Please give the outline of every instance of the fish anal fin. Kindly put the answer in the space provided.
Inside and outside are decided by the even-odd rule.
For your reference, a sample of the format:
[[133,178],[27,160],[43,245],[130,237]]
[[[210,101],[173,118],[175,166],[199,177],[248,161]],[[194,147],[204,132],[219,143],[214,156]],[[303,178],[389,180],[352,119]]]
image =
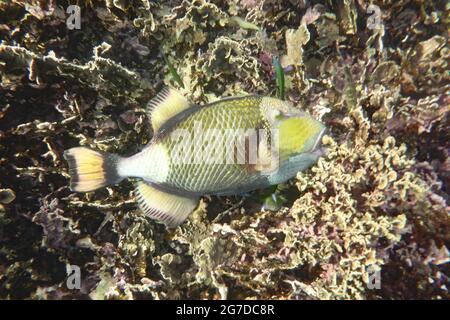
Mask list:
[[191,107],[191,103],[180,93],[176,90],[170,87],[164,87],[164,89],[157,94],[147,105],[147,113],[150,119],[154,132],[158,132],[159,128],[171,118],[183,111]]
[[168,227],[176,227],[186,220],[188,216],[198,205],[198,197],[188,197],[177,195],[163,191],[143,181],[137,183],[135,190],[136,199],[140,208],[148,217],[164,224]]

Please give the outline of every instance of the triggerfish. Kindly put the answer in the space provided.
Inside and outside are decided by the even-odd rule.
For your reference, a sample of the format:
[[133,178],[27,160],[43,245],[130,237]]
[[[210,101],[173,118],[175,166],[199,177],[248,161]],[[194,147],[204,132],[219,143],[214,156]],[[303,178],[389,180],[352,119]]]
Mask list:
[[68,162],[71,179],[70,187],[73,191],[86,192],[117,183],[126,178],[138,178],[135,187],[135,195],[139,206],[146,215],[170,227],[174,227],[182,223],[197,206],[200,196],[205,194],[222,195],[239,194],[285,182],[299,172],[313,165],[323,153],[321,142],[326,127],[307,113],[297,109],[291,103],[274,98],[253,95],[249,96],[227,98],[201,106],[191,103],[180,93],[172,88],[165,88],[147,104],[147,113],[154,131],[151,141],[138,153],[128,158],[83,147],[76,147],[65,151],[64,156]]

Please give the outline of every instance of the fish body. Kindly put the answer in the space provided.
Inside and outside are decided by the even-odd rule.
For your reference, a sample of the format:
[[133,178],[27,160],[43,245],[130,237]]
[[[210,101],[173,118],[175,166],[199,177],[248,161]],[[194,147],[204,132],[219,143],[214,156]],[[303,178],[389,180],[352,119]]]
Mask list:
[[128,158],[103,153],[80,147],[67,150],[65,156],[69,163],[69,171],[72,177],[71,189],[83,192],[94,190],[100,187],[117,183],[122,179],[132,177],[142,179],[137,183],[135,193],[140,207],[149,216],[170,226],[175,226],[183,222],[198,203],[199,196],[206,194],[231,195],[266,187],[283,182],[295,176],[297,172],[305,169],[314,164],[322,154],[320,142],[326,127],[306,113],[299,111],[288,103],[271,97],[249,96],[223,99],[203,106],[193,105],[173,89],[165,89],[149,103],[148,112],[154,131],[154,136],[148,145],[139,153]]

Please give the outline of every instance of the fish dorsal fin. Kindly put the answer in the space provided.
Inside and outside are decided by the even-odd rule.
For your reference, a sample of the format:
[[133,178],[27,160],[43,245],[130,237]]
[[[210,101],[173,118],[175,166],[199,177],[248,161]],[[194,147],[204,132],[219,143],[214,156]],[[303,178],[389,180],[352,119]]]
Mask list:
[[169,227],[175,227],[181,224],[196,207],[198,203],[198,197],[188,197],[172,194],[158,189],[143,181],[139,181],[136,186],[135,193],[138,204],[140,208],[148,217],[164,224]]
[[147,105],[147,113],[150,119],[154,132],[154,133],[158,132],[159,128],[171,118],[183,111],[189,108],[191,104],[183,95],[176,90],[172,88],[168,87],[164,87]]

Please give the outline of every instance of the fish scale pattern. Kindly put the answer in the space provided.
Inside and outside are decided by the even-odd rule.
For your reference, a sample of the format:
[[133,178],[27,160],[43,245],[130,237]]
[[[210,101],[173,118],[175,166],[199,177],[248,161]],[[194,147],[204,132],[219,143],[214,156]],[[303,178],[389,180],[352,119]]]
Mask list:
[[[184,130],[186,135],[181,140],[172,138],[169,133],[161,142],[172,156],[175,150],[181,150],[185,151],[172,157],[168,177],[166,183],[175,188],[193,192],[204,192],[213,193],[240,187],[251,181],[251,177],[260,173],[250,171],[248,165],[237,159],[245,159],[245,148],[238,147],[231,133],[239,134],[245,132],[249,129],[269,128],[259,108],[261,97],[246,97],[241,99],[225,100],[204,107],[191,116],[186,118],[177,125],[177,130]],[[180,141],[189,142],[189,146],[184,149],[180,149],[177,145]],[[227,152],[232,152],[233,158],[227,158]],[[200,134],[195,135],[195,127]]]

